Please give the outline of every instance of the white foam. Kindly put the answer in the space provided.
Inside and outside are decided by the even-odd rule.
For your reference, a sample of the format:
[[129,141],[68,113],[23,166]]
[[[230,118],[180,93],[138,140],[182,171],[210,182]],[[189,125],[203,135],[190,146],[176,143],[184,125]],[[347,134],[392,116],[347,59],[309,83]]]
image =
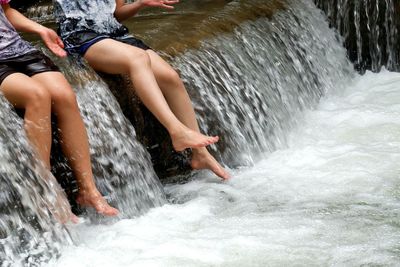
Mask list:
[[79,225],[76,230],[80,240],[76,246],[66,248],[56,266],[265,266],[317,266],[336,265],[359,266],[363,264],[382,265],[397,265],[399,260],[400,224],[400,184],[399,180],[400,158],[400,74],[385,72],[377,74],[369,73],[363,77],[359,77],[344,91],[323,99],[317,109],[306,113],[302,126],[290,135],[290,148],[280,150],[268,155],[254,167],[235,171],[231,181],[223,183],[202,173],[200,178],[187,184],[167,186],[166,190],[178,204],[173,204],[154,209],[144,216],[133,220],[124,220],[110,226]]

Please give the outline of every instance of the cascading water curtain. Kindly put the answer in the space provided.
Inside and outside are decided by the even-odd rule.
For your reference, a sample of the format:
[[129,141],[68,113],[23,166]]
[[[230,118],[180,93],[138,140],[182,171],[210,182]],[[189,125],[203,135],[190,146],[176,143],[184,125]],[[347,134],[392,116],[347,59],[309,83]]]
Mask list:
[[356,69],[363,74],[367,70],[371,70],[378,73],[384,65],[390,71],[400,71],[399,61],[400,49],[400,39],[398,34],[400,26],[400,19],[398,16],[398,10],[400,10],[400,0],[333,0],[329,1],[323,0],[315,0],[316,5],[325,12],[330,20],[331,26],[335,27],[344,38],[344,44],[348,51],[349,58],[354,62]]
[[[245,166],[253,164],[261,153],[270,152],[286,145],[285,137],[287,132],[296,125],[296,115],[301,114],[303,109],[313,107],[326,92],[340,87],[339,81],[343,81],[353,73],[352,67],[345,55],[345,49],[337,43],[337,36],[330,31],[323,17],[311,1],[287,0],[288,6],[285,12],[279,12],[273,16],[273,24],[269,18],[261,18],[254,22],[244,23],[231,34],[222,34],[216,38],[204,41],[200,50],[190,50],[175,59],[174,64],[187,84],[204,132],[214,132],[223,137],[218,143],[214,152],[220,160],[230,166]],[[314,24],[317,19],[323,23]]]

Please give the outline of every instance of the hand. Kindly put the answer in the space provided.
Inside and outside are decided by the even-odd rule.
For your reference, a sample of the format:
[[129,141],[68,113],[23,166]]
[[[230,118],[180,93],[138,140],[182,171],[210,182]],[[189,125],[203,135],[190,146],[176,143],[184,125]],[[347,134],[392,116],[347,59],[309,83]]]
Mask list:
[[179,0],[138,0],[141,5],[151,7],[159,7],[169,9],[174,9],[174,7],[172,5],[179,3]]
[[41,31],[40,29],[39,34],[46,46],[56,55],[60,57],[65,57],[67,54],[65,50],[64,49],[64,45],[61,39],[57,34],[56,32],[51,29],[42,26]]

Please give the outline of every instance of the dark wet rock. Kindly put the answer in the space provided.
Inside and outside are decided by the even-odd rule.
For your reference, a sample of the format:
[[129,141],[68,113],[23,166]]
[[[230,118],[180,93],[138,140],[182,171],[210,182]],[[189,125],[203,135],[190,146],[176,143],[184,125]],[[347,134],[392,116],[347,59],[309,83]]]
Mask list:
[[354,0],[313,0],[326,14],[332,27],[335,27],[344,39],[344,45],[348,51],[348,55],[351,61],[355,63],[355,67],[359,72],[363,73],[367,70],[371,70],[375,72],[379,72],[383,66],[392,71],[400,71],[400,38],[399,34],[400,30],[400,1],[396,0],[389,0],[385,1],[377,0],[368,1]]
[[[168,133],[165,129],[142,103],[135,94],[130,81],[127,77],[116,75],[99,74],[108,85],[111,91],[116,98],[123,111],[125,116],[132,124],[136,130],[137,138],[151,155],[151,159],[154,169],[161,181],[167,181],[169,177],[180,175],[180,180],[184,179],[184,175],[188,174],[191,170],[189,163],[190,155],[190,151],[179,153],[174,151]],[[74,212],[78,214],[82,213],[75,200],[77,195],[78,188],[75,177],[62,151],[60,143],[56,117],[52,118],[53,128],[53,140],[51,158],[52,168],[52,172],[66,192]],[[95,177],[105,177],[104,173],[97,173],[98,171],[102,172],[114,169],[111,167],[97,168],[94,166],[93,170]]]
[[109,75],[101,73],[101,77],[108,85],[111,91],[119,103],[125,115],[135,128],[138,140],[146,147],[151,156],[153,165],[156,172],[160,179],[162,180],[170,176],[186,174],[190,171],[189,159],[190,154],[189,151],[182,153],[178,153],[173,150],[172,144],[169,136],[166,130],[143,104],[138,98],[135,93],[131,82],[129,78],[125,76],[113,75]]
[[35,5],[39,5],[47,1],[45,0],[12,0],[11,2],[11,6],[19,9],[24,10],[29,7]]

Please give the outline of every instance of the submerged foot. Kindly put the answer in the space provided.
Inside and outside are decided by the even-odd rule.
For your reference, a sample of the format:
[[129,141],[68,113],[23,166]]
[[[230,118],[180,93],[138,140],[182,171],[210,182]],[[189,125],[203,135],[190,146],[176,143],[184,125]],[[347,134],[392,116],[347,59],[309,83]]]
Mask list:
[[107,216],[114,216],[118,215],[119,211],[115,208],[111,207],[100,193],[96,193],[98,194],[83,194],[78,196],[76,200],[77,203],[82,206],[88,206],[93,208],[100,214]]
[[219,138],[218,136],[207,136],[192,130],[188,128],[185,128],[173,134],[171,134],[171,137],[174,149],[179,152],[184,150],[188,148],[198,148],[205,147],[214,143],[218,142]]
[[79,221],[79,219],[70,209],[66,211],[64,210],[51,210],[51,212],[54,217],[59,223],[63,224],[67,224],[68,222],[72,222],[73,224],[77,224]]
[[79,223],[79,219],[75,214],[71,213],[70,220],[73,224],[78,224]]
[[59,223],[63,224],[67,224],[69,222],[73,222],[71,223],[75,224],[79,223],[79,219],[76,215],[71,212],[73,211],[68,211],[70,212],[59,214],[61,213],[56,212],[52,212],[52,213],[54,217]]
[[52,199],[52,201],[47,202],[49,210],[54,217],[59,223],[64,224],[71,222],[75,224],[79,222],[79,218],[71,211],[71,208],[69,203],[65,195],[57,185],[57,189],[55,191],[55,195],[56,193],[55,199]]
[[230,175],[216,160],[205,148],[202,152],[193,151],[193,156],[191,162],[191,167],[196,170],[205,169],[211,170],[215,174],[221,178],[225,180],[229,179]]

